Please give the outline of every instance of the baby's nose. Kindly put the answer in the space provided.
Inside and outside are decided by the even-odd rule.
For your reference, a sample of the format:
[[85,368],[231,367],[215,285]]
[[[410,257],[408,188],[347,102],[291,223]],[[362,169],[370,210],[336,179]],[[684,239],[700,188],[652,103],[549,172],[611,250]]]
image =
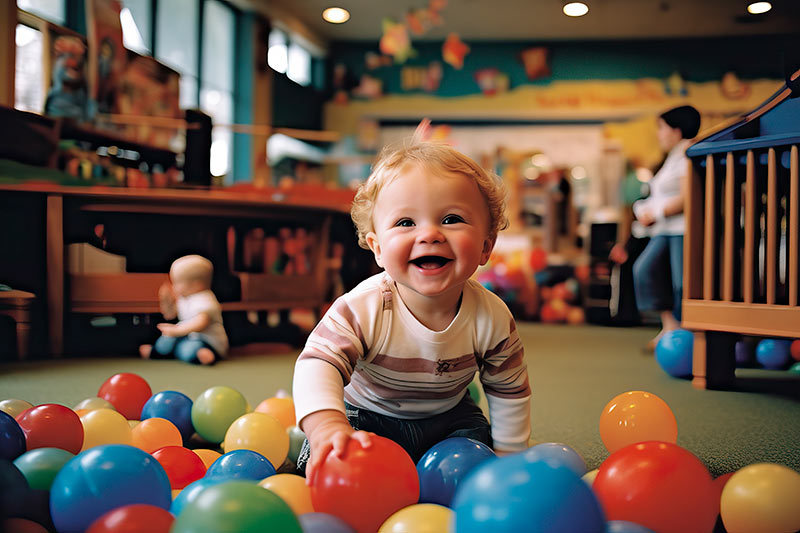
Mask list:
[[439,243],[444,242],[445,238],[438,226],[431,224],[419,226],[417,238],[418,242],[433,243]]

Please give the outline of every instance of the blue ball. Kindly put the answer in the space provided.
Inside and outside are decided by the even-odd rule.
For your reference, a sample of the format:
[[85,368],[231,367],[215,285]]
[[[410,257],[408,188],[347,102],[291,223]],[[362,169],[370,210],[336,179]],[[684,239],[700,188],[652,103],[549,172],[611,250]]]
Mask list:
[[764,368],[776,370],[785,368],[788,364],[791,358],[790,349],[791,341],[783,339],[765,339],[760,342],[756,348],[756,359]]
[[583,458],[572,448],[562,443],[541,443],[530,448],[526,451],[523,454],[527,461],[532,462],[544,460],[553,462],[550,464],[560,464],[567,467],[580,477],[584,475],[587,471],[587,467]]
[[735,358],[737,367],[746,367],[752,365],[754,358],[754,347],[753,343],[746,340],[740,340],[735,343]]
[[417,464],[417,471],[420,483],[420,503],[434,503],[449,507],[459,484],[469,472],[486,460],[496,457],[494,452],[486,445],[478,441],[464,437],[453,437],[440,442],[435,445],[426,452]]
[[50,496],[50,509],[53,521],[58,531],[84,531],[100,516],[115,508],[131,504],[149,504],[169,510],[172,501],[170,483],[165,471],[155,458],[140,449],[126,445],[112,444],[98,446],[84,451],[66,463],[56,476],[51,487]]
[[196,500],[200,493],[207,488],[214,485],[227,481],[225,477],[204,477],[186,486],[173,501],[169,510],[174,516],[178,517],[186,505]]
[[694,338],[692,332],[682,329],[676,329],[663,334],[656,347],[655,352],[655,356],[656,360],[663,370],[672,376],[682,378],[692,376],[692,351]]
[[26,438],[24,433],[15,419],[10,415],[0,410],[0,459],[12,461],[21,455],[26,451]]
[[163,391],[157,393],[147,400],[142,409],[141,420],[158,417],[166,419],[173,423],[181,433],[184,443],[188,442],[194,432],[194,429],[191,418],[192,400],[184,394],[176,391]]
[[608,522],[608,533],[655,533],[650,529],[633,522],[622,520],[613,520]]
[[219,477],[228,480],[262,480],[276,473],[274,466],[261,454],[252,450],[238,449],[227,453],[216,459],[208,469],[206,473],[206,477]]
[[603,512],[599,503],[589,486],[568,467],[545,461],[528,462],[521,453],[486,462],[477,467],[458,488],[453,503],[456,533],[516,533],[522,531],[533,533],[560,531],[579,531],[585,533],[603,533],[607,530]]
[[313,512],[311,513],[305,513],[298,516],[298,520],[301,526],[303,533],[356,533],[355,530],[339,518],[331,514],[319,512]]

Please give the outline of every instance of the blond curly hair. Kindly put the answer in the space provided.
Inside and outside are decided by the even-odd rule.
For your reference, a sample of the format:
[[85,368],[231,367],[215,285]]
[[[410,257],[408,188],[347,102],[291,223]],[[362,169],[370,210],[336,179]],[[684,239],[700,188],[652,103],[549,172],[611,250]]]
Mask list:
[[365,238],[368,233],[374,231],[373,218],[374,207],[379,193],[382,188],[400,175],[410,165],[418,165],[442,174],[459,174],[474,179],[486,203],[489,216],[489,236],[494,242],[499,231],[508,227],[508,220],[505,214],[506,192],[502,181],[498,176],[488,173],[472,159],[456,150],[451,146],[442,142],[422,141],[415,136],[411,141],[386,147],[381,153],[368,179],[359,187],[351,208],[351,217],[356,227],[359,247],[370,249]]

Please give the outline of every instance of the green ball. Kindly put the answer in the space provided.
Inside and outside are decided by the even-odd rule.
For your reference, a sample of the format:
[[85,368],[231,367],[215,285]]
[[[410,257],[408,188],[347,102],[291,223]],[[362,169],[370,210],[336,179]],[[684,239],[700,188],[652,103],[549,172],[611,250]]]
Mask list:
[[290,446],[288,454],[288,458],[291,462],[296,463],[299,454],[306,437],[305,433],[297,426],[292,426],[287,430],[290,440]]
[[226,386],[215,386],[204,391],[194,402],[191,409],[191,417],[196,433],[209,442],[218,444],[222,442],[229,427],[235,420],[247,412],[247,401],[239,391]]
[[14,464],[22,473],[25,477],[31,489],[44,490],[49,491],[54,479],[63,466],[75,455],[63,449],[46,447],[34,449],[26,452],[14,460]]
[[481,396],[480,389],[476,382],[472,381],[468,387],[468,392],[475,403],[478,404],[480,401]]
[[795,362],[789,369],[789,372],[800,375],[800,360],[799,362]]
[[240,533],[271,531],[291,533],[303,533],[299,521],[289,506],[273,492],[253,483],[241,481],[228,481],[206,488],[192,501],[187,503],[173,524],[170,533],[191,533],[225,531],[235,531]]

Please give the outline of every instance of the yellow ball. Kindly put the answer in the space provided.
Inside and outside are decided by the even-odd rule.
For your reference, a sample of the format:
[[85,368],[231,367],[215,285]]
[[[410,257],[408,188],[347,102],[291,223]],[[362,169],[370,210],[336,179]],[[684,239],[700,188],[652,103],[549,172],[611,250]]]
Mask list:
[[221,455],[221,454],[213,450],[209,449],[194,449],[193,452],[199,456],[205,465],[207,470]]
[[132,442],[132,430],[124,416],[118,412],[110,409],[101,408],[84,414],[80,419],[84,429],[84,438],[82,451],[97,446],[107,444],[125,444],[130,445]]
[[786,466],[769,463],[758,463],[744,467],[733,474],[724,486],[720,502],[720,512],[724,526],[729,531],[740,533],[774,533],[800,530],[800,474]]
[[289,436],[279,421],[270,415],[258,412],[253,412],[241,416],[233,422],[226,432],[224,443],[224,449],[226,453],[239,449],[248,449],[259,453],[268,459],[273,466],[277,469],[282,465],[288,455],[289,445]]
[[154,417],[142,421],[132,428],[132,445],[148,453],[152,453],[160,448],[167,446],[183,446],[183,440],[179,430],[172,422],[164,418]]
[[90,397],[92,398],[87,398],[78,403],[73,409],[77,411],[80,409],[85,410],[86,412],[103,408],[114,410],[116,410],[112,404],[106,400],[102,398],[96,397]]
[[34,405],[26,401],[18,399],[6,399],[1,401],[0,402],[0,410],[6,413],[15,418],[20,414]]
[[259,485],[273,492],[289,505],[293,512],[298,516],[305,513],[315,512],[311,500],[310,488],[306,483],[305,478],[292,474],[276,474],[266,478],[259,483]]
[[409,506],[399,510],[390,516],[380,527],[379,533],[439,533],[451,531],[454,514],[451,509],[437,504],[423,503]]
[[598,474],[599,470],[600,469],[595,469],[586,473],[582,476],[582,480],[590,487],[592,487],[595,479]]

